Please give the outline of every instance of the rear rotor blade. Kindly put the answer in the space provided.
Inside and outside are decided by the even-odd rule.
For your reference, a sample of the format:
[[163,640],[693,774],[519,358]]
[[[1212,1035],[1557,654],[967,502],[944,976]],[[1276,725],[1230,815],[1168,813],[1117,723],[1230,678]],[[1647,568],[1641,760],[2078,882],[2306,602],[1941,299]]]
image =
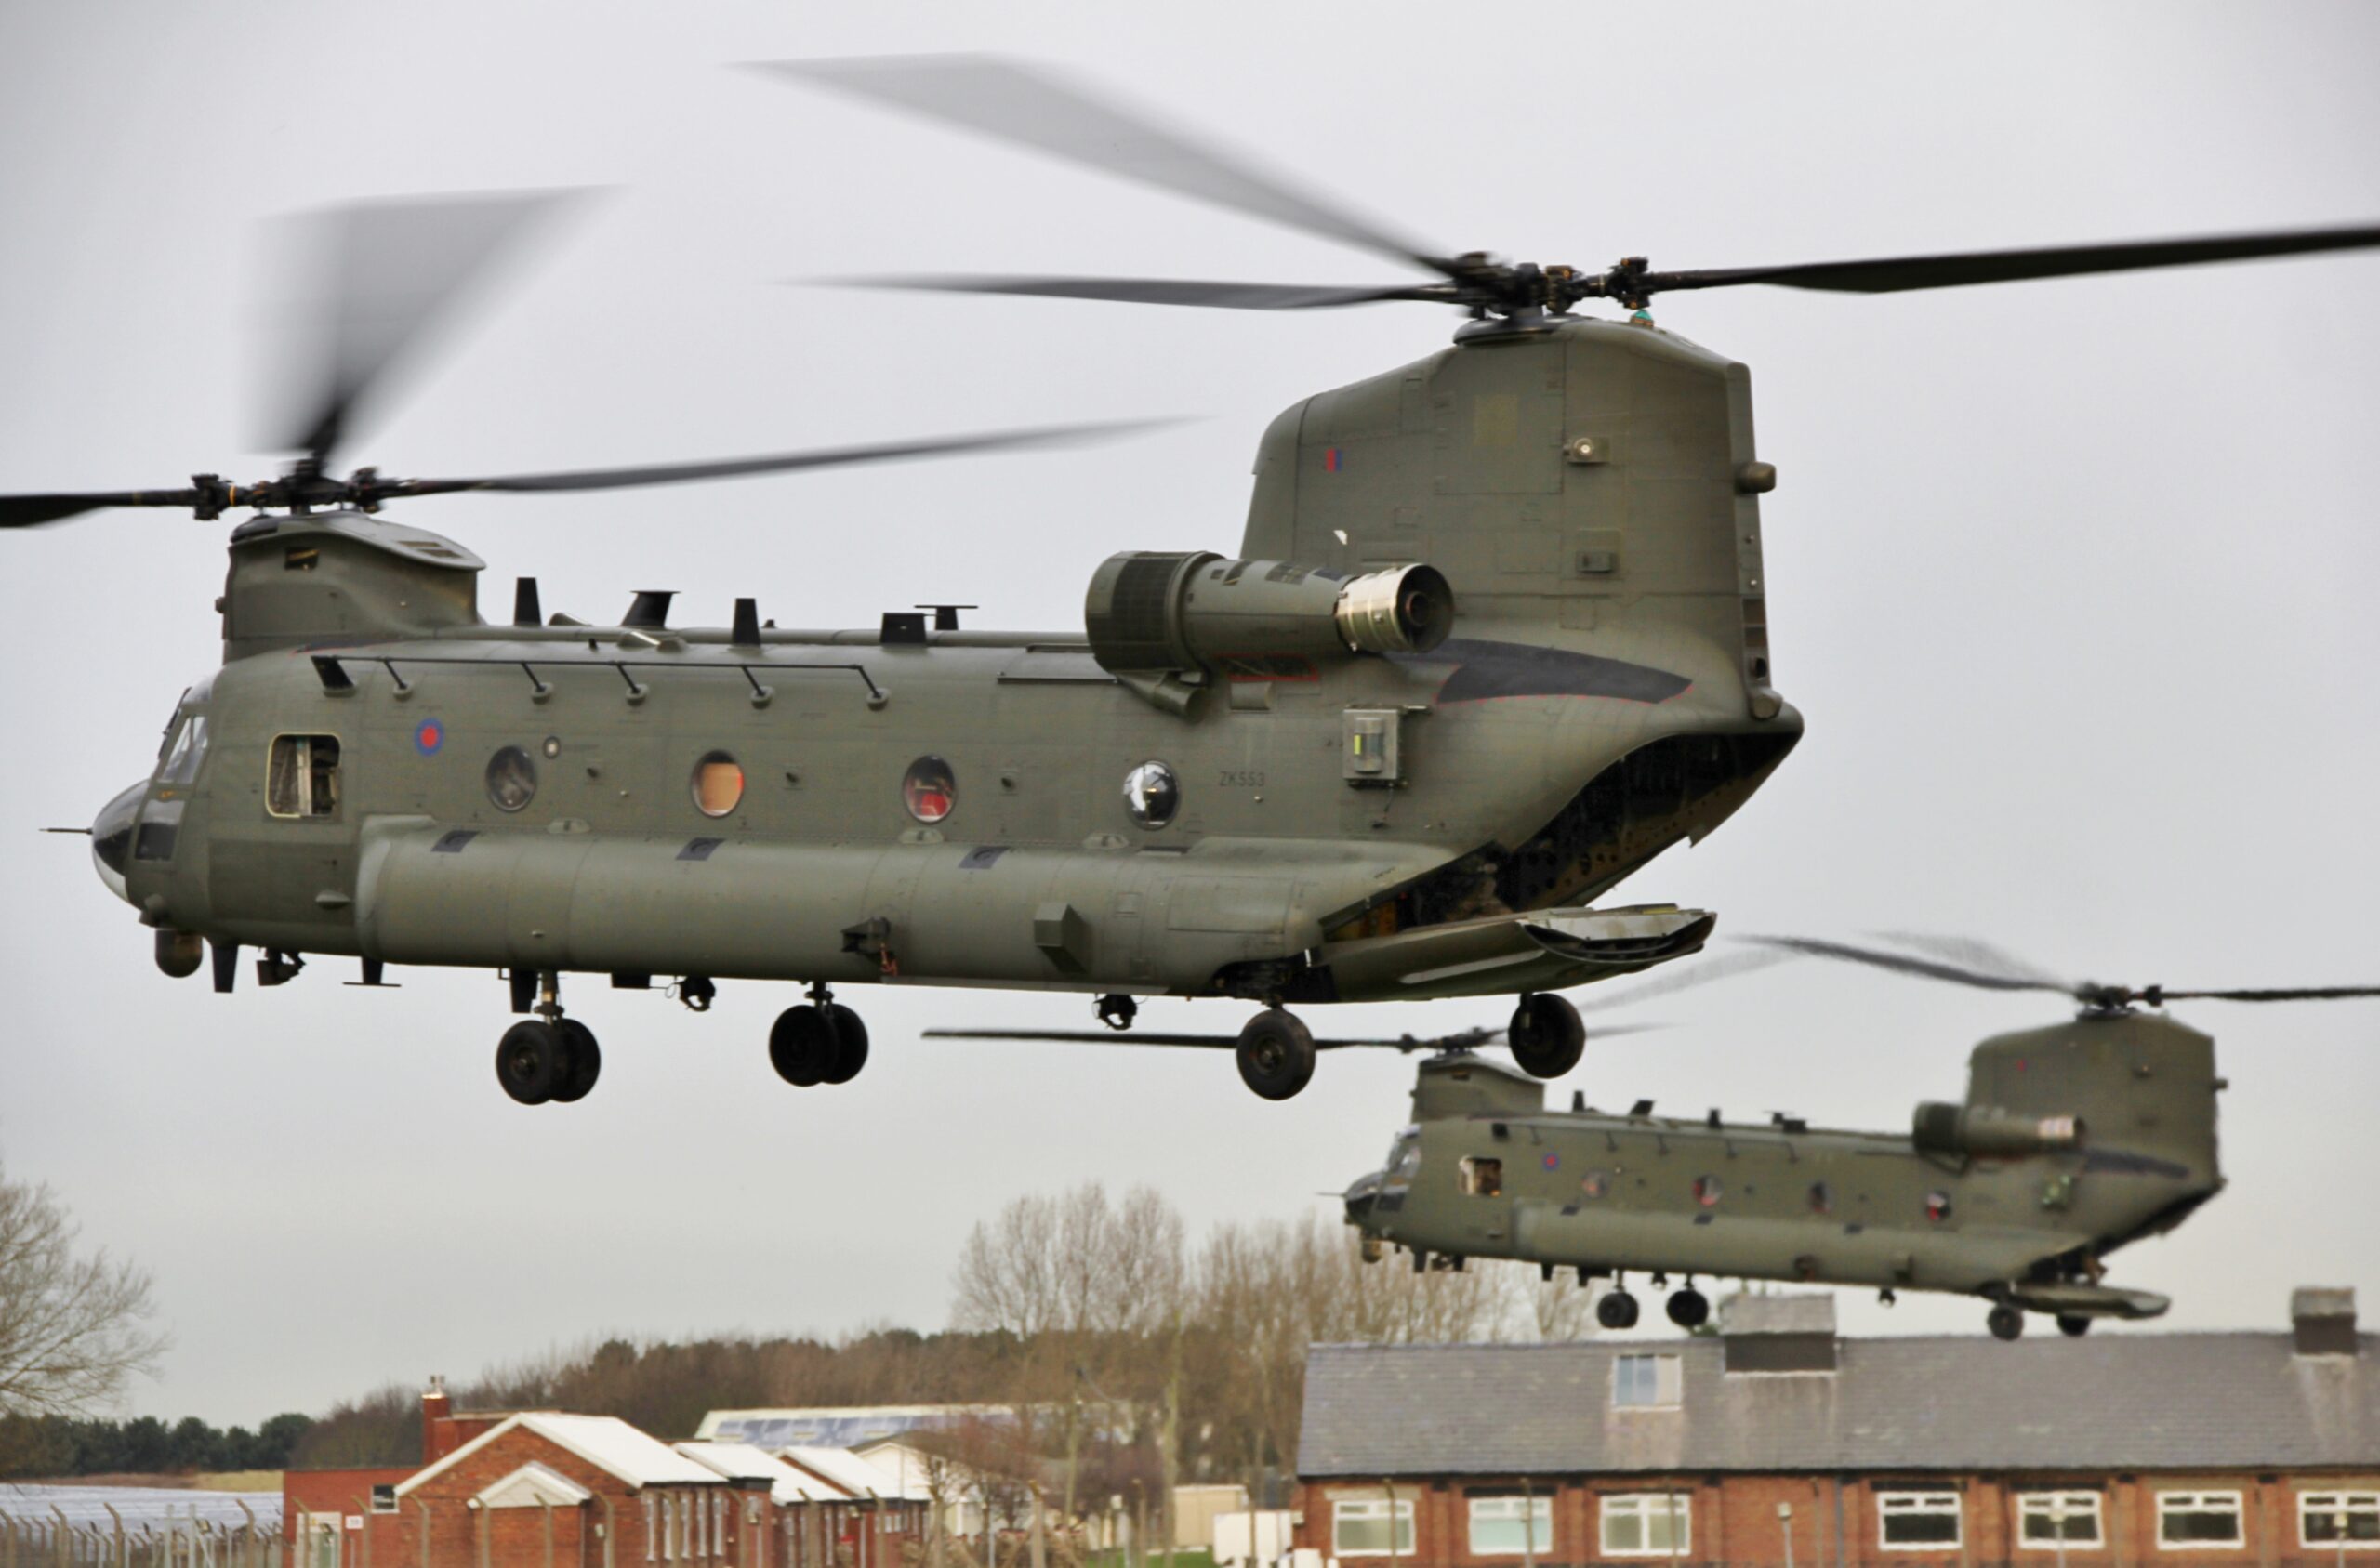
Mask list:
[[1766,267],[1648,272],[1641,280],[1646,294],[1760,283],[1815,290],[1873,294],[2122,271],[2380,246],[2380,225],[2368,225],[2034,248],[1913,256]]
[[[1151,1031],[930,1029],[920,1032],[925,1038],[971,1039],[1163,1046],[1226,1049],[1236,1048],[1240,1037],[1236,1034],[1173,1033]],[[1401,1037],[1316,1037],[1313,1043],[1316,1049],[1355,1048],[1390,1048],[1401,1051],[1467,1049],[1495,1041],[1505,1032],[1501,1029],[1476,1029],[1437,1038]]]
[[1904,955],[1818,939],[1771,936],[1744,936],[1741,942],[1791,953],[1853,963],[1990,990],[2009,991],[2042,991],[2071,995],[2073,989],[2057,982],[1985,970],[1945,960]]
[[1267,310],[1329,308],[1396,300],[1450,300],[1450,296],[1434,285],[1386,287],[1342,287],[1179,280],[1058,276],[895,275],[878,278],[851,277],[816,280],[831,286],[1069,298],[1134,303]]
[[489,271],[493,264],[563,204],[569,193],[549,191],[444,196],[356,204],[303,216],[297,221],[300,241],[312,244],[315,297],[298,309],[289,325],[298,336],[297,400],[277,432],[276,447],[306,453],[321,467],[352,432],[360,407],[386,377]]
[[1409,241],[1158,122],[1148,112],[1098,96],[1038,67],[988,56],[942,55],[788,60],[764,63],[759,69],[840,90],[945,123],[1429,269],[1448,271],[1447,264]]
[[178,491],[49,494],[0,495],[0,528],[33,527],[58,521],[93,510],[114,507],[184,507],[195,506],[201,499],[197,491],[186,489]]
[[[1575,1004],[1581,1013],[1626,1009],[1652,998],[1699,987],[1703,984],[1766,968],[1790,961],[1798,955],[1781,951],[1724,953],[1707,955],[1690,966],[1665,967],[1655,978],[1628,986],[1613,986],[1606,994],[1601,986]],[[1645,1023],[1641,1025],[1590,1025],[1590,1038],[1662,1026]]]
[[2077,990],[2076,982],[2054,973],[2034,963],[1979,939],[1917,932],[1876,932],[1883,939],[1964,968],[2014,979],[2030,980],[2051,988],[2070,992]]
[[371,486],[374,500],[472,491],[534,493],[600,491],[729,478],[757,474],[1090,442],[1139,433],[1175,422],[1168,420],[1140,420],[1053,427],[919,441],[819,449],[734,459],[469,479],[400,480]]

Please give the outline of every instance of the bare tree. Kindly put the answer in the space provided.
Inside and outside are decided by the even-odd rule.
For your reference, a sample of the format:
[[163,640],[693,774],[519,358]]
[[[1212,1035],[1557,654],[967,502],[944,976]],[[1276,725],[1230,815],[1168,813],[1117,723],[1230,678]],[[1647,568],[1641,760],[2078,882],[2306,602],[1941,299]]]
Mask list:
[[144,1325],[152,1311],[150,1276],[128,1260],[112,1259],[104,1249],[76,1257],[78,1228],[47,1187],[10,1181],[0,1166],[0,1415],[79,1416],[117,1400],[135,1373],[152,1374],[169,1339]]

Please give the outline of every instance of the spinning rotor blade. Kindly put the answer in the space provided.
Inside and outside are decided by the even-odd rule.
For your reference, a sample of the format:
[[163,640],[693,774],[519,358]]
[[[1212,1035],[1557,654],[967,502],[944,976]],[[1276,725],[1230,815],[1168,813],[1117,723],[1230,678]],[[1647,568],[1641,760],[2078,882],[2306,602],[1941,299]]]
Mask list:
[[1436,271],[1452,272],[1448,263],[1377,224],[1160,124],[1149,112],[1100,98],[1039,68],[987,56],[938,55],[790,60],[762,63],[759,69],[833,88],[991,137]]
[[2159,1000],[2191,999],[2212,999],[2246,1002],[2322,1000],[2380,997],[2380,986],[2337,987],[2231,990],[2173,990],[2161,987],[2151,988]]
[[2076,989],[2063,982],[2023,974],[2013,974],[1938,958],[1923,957],[1818,939],[1768,936],[1746,936],[1739,940],[1757,945],[1793,954],[1856,963],[1984,989],[2009,991],[2044,991],[2072,995]]
[[[927,1029],[922,1037],[1170,1046],[1224,1049],[1236,1048],[1239,1036],[1232,1034],[1172,1033],[1148,1031]],[[1448,1052],[1468,1050],[1500,1042],[1508,1032],[1501,1028],[1473,1028],[1428,1039],[1408,1034],[1393,1037],[1336,1037],[1314,1039],[1316,1049],[1387,1048],[1408,1054],[1417,1051]],[[1659,1023],[1646,1022],[1598,1027],[1589,1031],[1589,1039],[1645,1032],[1668,1027]]]
[[370,485],[375,499],[473,491],[528,493],[599,491],[712,480],[748,475],[1026,448],[1087,443],[1154,429],[1175,422],[1168,419],[1087,423],[919,441],[819,449],[744,458],[485,478],[388,481]]
[[198,491],[188,489],[177,491],[9,494],[0,496],[0,529],[37,526],[64,520],[88,511],[115,507],[186,507],[197,505],[201,498]]
[[878,278],[848,277],[817,280],[831,286],[1070,298],[1120,302],[1266,310],[1328,308],[1395,300],[1427,300],[1446,297],[1436,285],[1393,287],[1357,287],[1068,276],[1035,277],[989,275],[893,275]]
[[1752,284],[1766,284],[1822,291],[1875,294],[2122,271],[2380,246],[2380,224],[2008,250],[1958,253],[1765,267],[1646,272],[1639,282],[1644,294]]
[[[1605,995],[1601,986],[1575,1005],[1583,1013],[1628,1008],[1650,998],[1696,988],[1703,984],[1765,968],[1792,960],[1798,955],[1778,951],[1726,953],[1703,956],[1699,961],[1686,967],[1665,966],[1656,978],[1634,984],[1614,988]],[[1628,1033],[1664,1026],[1652,1024],[1631,1025],[1590,1025],[1590,1037]]]
[[313,244],[314,298],[300,306],[291,324],[299,336],[297,356],[305,368],[292,373],[299,399],[274,434],[274,447],[307,453],[319,470],[352,430],[358,410],[396,362],[415,348],[509,249],[569,200],[566,193],[549,191],[446,196],[356,204],[304,216],[298,222],[300,238]]

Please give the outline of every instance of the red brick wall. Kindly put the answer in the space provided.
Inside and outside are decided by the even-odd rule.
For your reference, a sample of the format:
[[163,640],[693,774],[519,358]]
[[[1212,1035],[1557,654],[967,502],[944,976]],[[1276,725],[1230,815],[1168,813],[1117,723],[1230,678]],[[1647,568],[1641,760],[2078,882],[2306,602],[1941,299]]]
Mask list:
[[[1792,1506],[1792,1568],[2054,1568],[2058,1554],[2047,1546],[2018,1545],[2018,1495],[2055,1488],[2101,1493],[2103,1543],[2097,1548],[2069,1546],[2065,1555],[2073,1568],[2333,1568],[2338,1555],[2331,1548],[2298,1545],[2297,1497],[2301,1491],[2380,1488],[2373,1475],[2234,1473],[2087,1474],[1837,1478],[1783,1474],[1535,1478],[1529,1490],[1552,1501],[1553,1547],[1537,1558],[1542,1568],[1594,1562],[1620,1568],[1668,1568],[1665,1557],[1603,1557],[1597,1498],[1606,1494],[1679,1492],[1690,1496],[1689,1548],[1676,1561],[1700,1568],[1784,1568],[1786,1553],[1779,1502]],[[1398,1561],[1452,1568],[1514,1568],[1521,1554],[1477,1556],[1469,1551],[1469,1489],[1519,1491],[1520,1478],[1468,1477],[1459,1480],[1399,1479],[1391,1482],[1396,1499],[1414,1504],[1415,1554]],[[2175,1549],[2158,1546],[2158,1493],[2168,1491],[2236,1491],[2241,1495],[2243,1539],[2238,1548]],[[1945,1486],[1960,1495],[1960,1545],[1935,1549],[1883,1547],[1876,1493]],[[1331,1492],[1382,1496],[1382,1483],[1351,1480],[1301,1483],[1294,1544],[1333,1556]],[[1388,1558],[1358,1556],[1342,1560],[1346,1568],[1392,1568]],[[2349,1568],[2380,1568],[2369,1550],[2347,1553]]]
[[284,1539],[295,1539],[300,1513],[339,1515],[344,1517],[368,1514],[371,1490],[375,1484],[394,1484],[409,1478],[414,1472],[411,1469],[394,1468],[284,1472]]

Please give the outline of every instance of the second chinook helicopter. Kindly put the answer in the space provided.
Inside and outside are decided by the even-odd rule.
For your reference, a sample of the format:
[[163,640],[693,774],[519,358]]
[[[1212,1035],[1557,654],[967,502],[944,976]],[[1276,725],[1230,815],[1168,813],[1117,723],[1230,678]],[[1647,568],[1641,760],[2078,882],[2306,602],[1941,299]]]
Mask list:
[[2167,1311],[2167,1298],[2105,1283],[2107,1257],[2133,1242],[2174,1229],[2221,1189],[2215,1098],[2220,1089],[2211,1037],[2151,1009],[2176,999],[2285,1001],[2380,996],[2380,987],[2192,992],[2059,982],[1972,945],[1961,961],[1790,938],[1779,948],[1991,989],[2066,991],[2082,1006],[2071,1021],[1993,1037],[1974,1048],[1963,1101],[1920,1103],[1908,1134],[1845,1131],[1779,1114],[1764,1125],[1656,1116],[1648,1100],[1624,1113],[1546,1109],[1542,1087],[1462,1050],[1423,1063],[1413,1094],[1412,1123],[1396,1136],[1384,1166],[1350,1185],[1342,1202],[1368,1261],[1401,1246],[1417,1271],[1477,1257],[1516,1259],[1614,1281],[1594,1305],[1604,1328],[1633,1327],[1640,1309],[1624,1283],[1628,1271],[1686,1279],[1666,1303],[1673,1323],[1697,1328],[1710,1313],[1695,1275],[1964,1293],[1990,1299],[1989,1328],[2003,1340],[2019,1337],[2028,1311],[2052,1314],[2064,1333],[2080,1336],[2098,1318],[2151,1318]]

